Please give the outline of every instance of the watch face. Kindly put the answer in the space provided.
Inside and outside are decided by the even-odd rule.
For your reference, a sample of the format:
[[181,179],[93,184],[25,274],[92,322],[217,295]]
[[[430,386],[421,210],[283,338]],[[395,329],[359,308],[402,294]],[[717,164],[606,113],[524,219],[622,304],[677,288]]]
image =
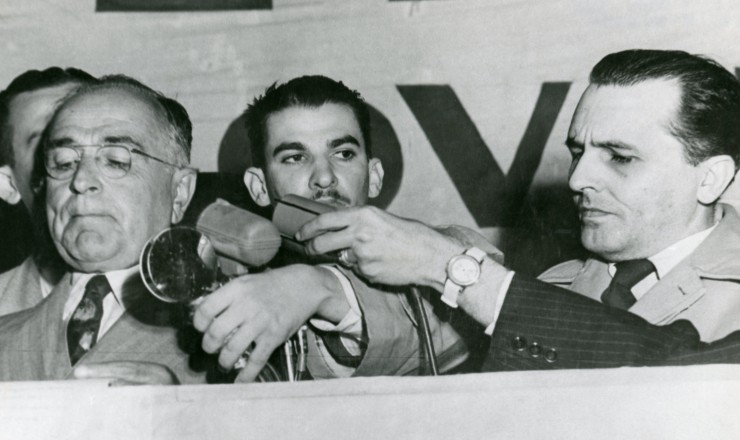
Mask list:
[[480,273],[480,263],[473,257],[466,255],[460,255],[455,257],[454,257],[449,266],[448,276],[454,283],[463,286],[468,286],[474,283],[478,280]]

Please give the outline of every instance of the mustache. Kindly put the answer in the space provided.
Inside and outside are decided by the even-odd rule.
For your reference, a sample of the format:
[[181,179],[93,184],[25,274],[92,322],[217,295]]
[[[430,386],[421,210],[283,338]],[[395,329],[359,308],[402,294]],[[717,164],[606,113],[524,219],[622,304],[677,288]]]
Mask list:
[[315,192],[310,198],[315,201],[328,198],[333,200],[333,201],[345,206],[349,206],[351,202],[349,198],[341,194],[334,188],[330,188],[325,190],[320,189]]

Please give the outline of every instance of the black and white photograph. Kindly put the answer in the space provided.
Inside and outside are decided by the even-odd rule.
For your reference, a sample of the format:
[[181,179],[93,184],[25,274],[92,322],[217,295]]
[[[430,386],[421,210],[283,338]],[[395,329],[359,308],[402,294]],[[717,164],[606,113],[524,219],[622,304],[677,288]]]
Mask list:
[[740,4],[727,0],[0,0],[0,439],[463,439],[740,439],[740,328]]

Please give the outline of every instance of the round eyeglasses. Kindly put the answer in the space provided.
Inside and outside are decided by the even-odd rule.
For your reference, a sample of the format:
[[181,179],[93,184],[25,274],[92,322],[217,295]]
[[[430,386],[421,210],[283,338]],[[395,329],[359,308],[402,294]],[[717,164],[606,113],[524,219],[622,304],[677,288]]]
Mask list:
[[112,144],[101,144],[83,145],[75,144],[53,147],[45,151],[45,167],[49,176],[55,179],[64,180],[71,178],[77,170],[82,159],[82,149],[87,148],[97,148],[95,155],[95,163],[103,175],[112,179],[118,179],[124,177],[132,167],[132,153],[143,156],[169,166],[177,168],[183,168],[143,152],[124,145]]

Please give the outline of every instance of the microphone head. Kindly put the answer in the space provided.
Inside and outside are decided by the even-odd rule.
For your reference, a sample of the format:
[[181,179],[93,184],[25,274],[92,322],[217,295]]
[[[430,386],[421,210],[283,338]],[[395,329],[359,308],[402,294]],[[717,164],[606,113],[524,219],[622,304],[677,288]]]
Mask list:
[[290,194],[285,196],[280,200],[277,203],[273,213],[273,222],[284,238],[292,239],[301,227],[306,223],[321,214],[335,210],[335,208],[300,196]]
[[273,221],[283,238],[283,248],[314,263],[330,263],[337,262],[337,255],[307,255],[304,244],[296,241],[294,236],[303,225],[317,216],[324,213],[336,210],[333,206],[326,205],[306,198],[291,194],[285,196],[277,202],[273,214]]
[[201,214],[196,223],[196,228],[210,239],[217,253],[250,266],[254,267],[261,266],[269,262],[277,253],[281,244],[280,234],[271,221],[231,204],[219,198],[206,208]]

